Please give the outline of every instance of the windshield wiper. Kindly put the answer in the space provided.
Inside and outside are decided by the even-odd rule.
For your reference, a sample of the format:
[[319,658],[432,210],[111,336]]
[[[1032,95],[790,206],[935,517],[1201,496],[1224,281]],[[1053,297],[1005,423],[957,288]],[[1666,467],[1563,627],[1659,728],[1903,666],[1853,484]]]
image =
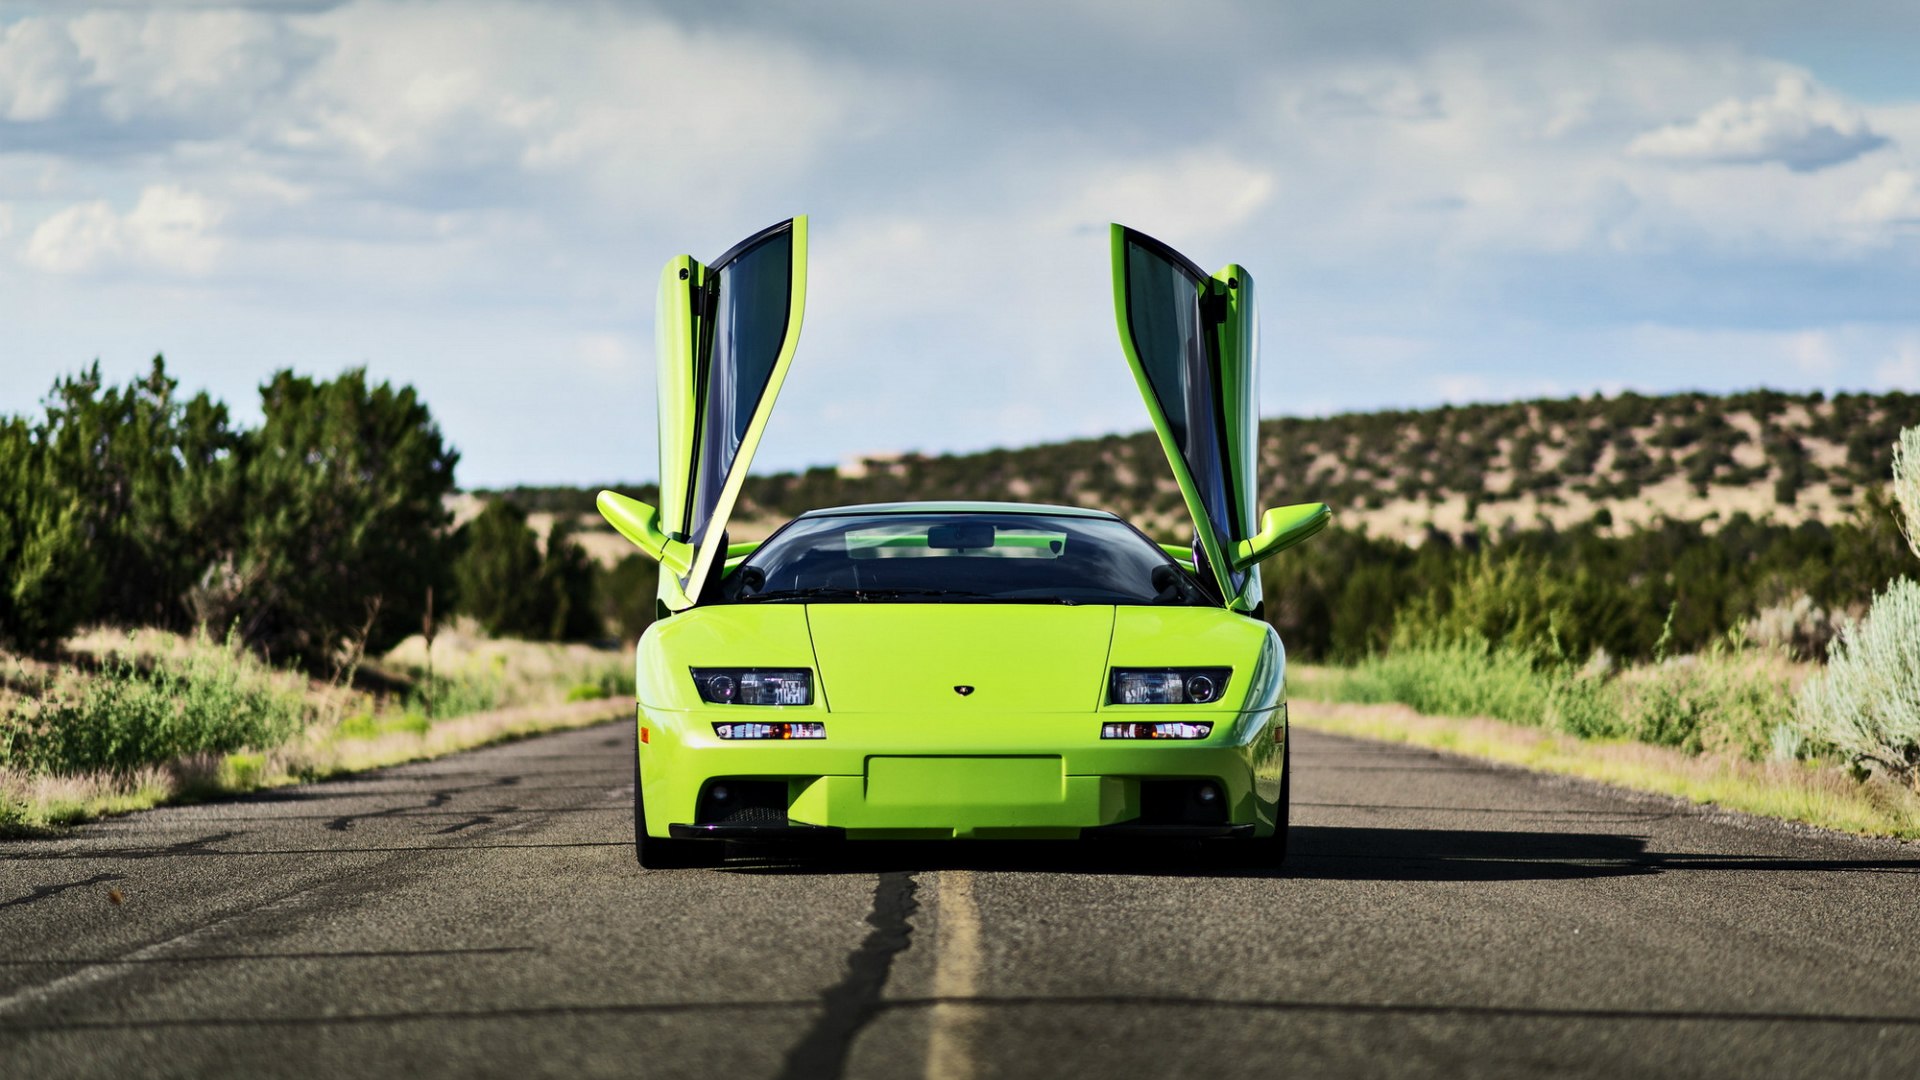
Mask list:
[[944,596],[992,598],[987,594],[963,590],[928,588],[897,587],[893,588],[857,588],[823,586],[819,587],[786,589],[749,594],[736,598],[742,602],[767,600],[812,599],[849,599],[860,601],[895,599],[907,597],[939,597]]
[[736,598],[736,602],[795,600],[849,600],[864,602],[927,597],[959,597],[1008,603],[1078,605],[1080,601],[1058,596],[1017,597],[1001,597],[988,593],[956,589],[903,587],[859,588],[823,586],[819,587],[786,589],[744,595]]
[[826,587],[772,590],[765,592],[747,594],[736,598],[738,602],[754,602],[766,600],[810,599],[816,598],[829,599],[864,599],[866,594],[861,590],[841,587]]

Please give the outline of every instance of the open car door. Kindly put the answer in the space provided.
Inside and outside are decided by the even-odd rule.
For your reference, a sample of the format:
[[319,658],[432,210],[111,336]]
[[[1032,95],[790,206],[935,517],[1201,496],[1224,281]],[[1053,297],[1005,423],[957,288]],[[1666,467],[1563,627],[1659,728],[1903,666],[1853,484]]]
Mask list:
[[799,216],[755,233],[706,266],[689,256],[676,257],[662,270],[656,316],[658,387],[660,506],[656,509],[612,492],[601,492],[598,506],[614,527],[662,564],[660,599],[671,611],[696,604],[709,580],[722,571],[726,560],[726,526],[798,344],[806,291],[807,218]]
[[1253,280],[1243,267],[1231,264],[1210,276],[1171,247],[1117,223],[1111,231],[1115,307],[1120,339],[1194,525],[1193,563],[1199,576],[1215,585],[1227,606],[1250,613],[1262,600],[1257,561],[1320,530],[1331,517],[1325,505],[1313,504],[1270,511],[1256,524],[1256,468],[1258,449],[1257,320]]

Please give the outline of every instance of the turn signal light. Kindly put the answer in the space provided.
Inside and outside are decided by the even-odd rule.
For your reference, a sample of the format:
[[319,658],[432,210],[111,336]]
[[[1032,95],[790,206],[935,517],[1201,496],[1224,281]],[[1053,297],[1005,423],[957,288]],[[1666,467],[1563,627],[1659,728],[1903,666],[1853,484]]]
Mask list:
[[1156,723],[1129,722],[1113,722],[1103,724],[1101,738],[1106,739],[1203,739],[1209,736],[1213,725],[1209,723],[1172,722]]
[[775,740],[796,739],[824,739],[826,735],[824,722],[786,722],[770,723],[743,722],[739,723],[714,723],[713,727],[717,737],[724,739],[754,740],[769,739]]

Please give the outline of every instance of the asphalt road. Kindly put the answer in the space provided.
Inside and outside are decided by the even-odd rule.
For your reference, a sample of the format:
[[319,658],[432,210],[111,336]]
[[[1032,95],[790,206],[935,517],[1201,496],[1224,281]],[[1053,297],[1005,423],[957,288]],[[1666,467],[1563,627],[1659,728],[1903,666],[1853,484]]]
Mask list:
[[290,1076],[1070,1076],[1103,1077],[1578,1075],[1916,1076],[1920,1064],[1920,849],[1789,829],[1413,750],[1296,733],[1294,853],[1283,875],[1212,869],[1188,859],[1141,860],[1064,845],[866,848],[811,866],[748,856],[717,870],[639,872],[630,849],[631,724],[612,724],[327,783],[97,823],[60,839],[0,842],[0,1076]]

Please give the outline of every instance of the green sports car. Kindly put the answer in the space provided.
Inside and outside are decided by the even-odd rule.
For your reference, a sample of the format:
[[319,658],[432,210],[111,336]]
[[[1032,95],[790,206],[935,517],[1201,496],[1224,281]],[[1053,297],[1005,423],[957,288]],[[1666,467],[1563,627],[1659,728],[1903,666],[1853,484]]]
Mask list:
[[994,502],[899,503],[805,512],[757,543],[729,542],[726,527],[797,344],[806,290],[807,220],[801,216],[758,233],[707,266],[683,255],[664,268],[658,299],[660,506],[603,490],[597,504],[609,523],[660,565],[657,618],[638,644],[635,842],[642,867],[692,866],[717,860],[728,841],[996,838],[1206,839],[1229,858],[1276,866],[1284,856],[1289,800],[1284,647],[1261,615],[1260,561],[1320,530],[1331,516],[1322,503],[1278,508],[1256,517],[1257,404],[1254,284],[1238,265],[1208,276],[1169,247],[1122,226],[1112,227],[1113,281],[1121,343],[1194,526],[1191,545],[1158,544],[1112,513],[1082,508]]

